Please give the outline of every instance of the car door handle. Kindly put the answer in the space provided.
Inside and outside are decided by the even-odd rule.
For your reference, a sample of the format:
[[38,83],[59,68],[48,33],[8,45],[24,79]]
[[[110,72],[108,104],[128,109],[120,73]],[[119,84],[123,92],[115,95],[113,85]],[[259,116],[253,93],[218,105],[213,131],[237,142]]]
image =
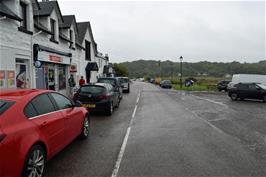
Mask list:
[[47,122],[46,121],[42,123],[41,126],[43,127],[47,126]]

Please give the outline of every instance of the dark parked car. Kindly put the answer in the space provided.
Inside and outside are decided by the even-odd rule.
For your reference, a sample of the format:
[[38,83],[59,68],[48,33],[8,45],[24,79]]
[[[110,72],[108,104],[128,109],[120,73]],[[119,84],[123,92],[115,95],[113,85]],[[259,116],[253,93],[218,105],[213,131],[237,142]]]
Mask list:
[[227,87],[228,85],[231,81],[222,80],[218,82],[217,87],[218,91],[223,91],[221,90],[227,91]]
[[88,112],[84,107],[79,107],[66,97],[56,92],[47,90],[27,89],[21,89],[17,90],[0,90],[0,177],[31,177],[35,176],[42,177],[46,166],[46,162],[66,146],[79,136],[84,139],[88,137],[89,133],[89,117]]
[[100,83],[107,83],[111,84],[114,88],[114,92],[117,92],[119,95],[119,99],[122,100],[123,96],[123,92],[121,83],[120,82],[119,78],[115,77],[101,77],[103,78],[98,78],[97,82]]
[[170,80],[164,80],[160,82],[160,87],[165,88],[172,88],[172,85]]
[[264,85],[253,83],[238,83],[240,84],[235,84],[234,87],[229,89],[228,92],[229,98],[230,96],[232,100],[236,100],[239,99],[243,100],[247,98],[248,99],[259,99],[264,101],[265,103],[266,101],[266,86]]
[[82,85],[74,96],[74,100],[75,102],[79,101],[82,105],[82,106],[87,108],[91,111],[105,112],[109,115],[112,115],[113,111],[114,108],[119,106],[119,102],[120,102],[118,93],[114,91],[114,87],[110,84],[106,83],[98,83],[94,84]]
[[118,77],[122,86],[123,93],[124,92],[129,93],[130,91],[130,81],[128,77]]

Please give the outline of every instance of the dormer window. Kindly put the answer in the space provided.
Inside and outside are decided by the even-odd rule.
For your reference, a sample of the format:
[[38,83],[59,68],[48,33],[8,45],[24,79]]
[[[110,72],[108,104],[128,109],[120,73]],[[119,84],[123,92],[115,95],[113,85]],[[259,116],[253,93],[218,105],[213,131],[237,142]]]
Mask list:
[[51,31],[52,35],[51,36],[51,40],[55,41],[55,29],[56,31],[55,26],[55,20],[51,19],[50,18]]
[[91,61],[91,43],[89,41],[85,41],[85,60]]
[[27,4],[26,4],[22,2],[20,2],[21,12],[21,16],[22,20],[21,23],[21,27],[25,29],[26,31],[27,29]]

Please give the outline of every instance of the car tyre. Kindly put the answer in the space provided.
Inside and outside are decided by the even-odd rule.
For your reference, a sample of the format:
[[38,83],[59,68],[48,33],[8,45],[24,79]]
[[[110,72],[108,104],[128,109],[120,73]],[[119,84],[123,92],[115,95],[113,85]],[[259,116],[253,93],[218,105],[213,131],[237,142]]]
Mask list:
[[233,101],[236,101],[238,99],[238,95],[236,93],[232,93],[231,96],[230,96]]
[[266,95],[264,95],[263,100],[266,104]]
[[111,102],[107,111],[107,115],[110,116],[112,115],[113,111],[113,102]]
[[86,116],[84,119],[82,129],[82,131],[80,135],[81,139],[87,139],[89,137],[90,129],[90,121],[89,116]]
[[23,169],[22,176],[23,177],[38,176],[42,177],[44,173],[46,161],[46,153],[44,149],[41,145],[34,145],[30,150],[26,158]]

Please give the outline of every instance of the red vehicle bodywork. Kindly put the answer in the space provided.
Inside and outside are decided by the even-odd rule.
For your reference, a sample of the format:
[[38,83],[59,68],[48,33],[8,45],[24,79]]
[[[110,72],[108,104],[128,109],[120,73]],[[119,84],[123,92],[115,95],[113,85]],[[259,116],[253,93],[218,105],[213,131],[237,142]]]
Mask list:
[[10,108],[0,115],[0,177],[17,177],[21,176],[25,159],[31,147],[37,144],[42,146],[46,150],[47,161],[54,155],[61,150],[81,133],[84,119],[88,114],[86,109],[81,107],[76,107],[68,108],[37,116],[32,119],[27,118],[24,112],[25,106],[35,97],[41,94],[48,93],[53,93],[52,91],[44,90],[29,89],[27,90],[0,90],[0,99],[15,102]]

